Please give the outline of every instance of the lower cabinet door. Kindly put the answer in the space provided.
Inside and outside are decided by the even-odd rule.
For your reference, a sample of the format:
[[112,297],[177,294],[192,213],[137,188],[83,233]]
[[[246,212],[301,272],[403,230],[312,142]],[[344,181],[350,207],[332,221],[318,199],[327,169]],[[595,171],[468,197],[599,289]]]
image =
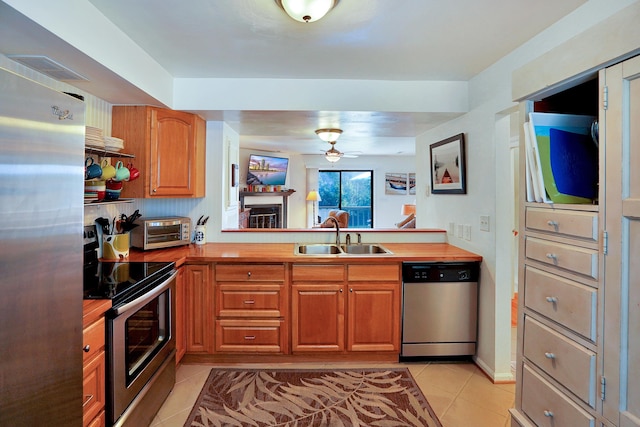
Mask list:
[[324,284],[319,285],[311,284],[293,284],[292,289],[292,352],[326,352],[343,351],[345,347],[345,333],[344,314],[345,304],[343,284]]
[[106,388],[105,381],[105,351],[99,353],[91,360],[84,364],[83,369],[83,426],[87,426],[91,424],[96,416],[104,409]]
[[349,286],[348,299],[347,326],[348,351],[399,351],[400,341],[400,302],[399,287],[397,283],[377,283],[373,285],[354,284]]

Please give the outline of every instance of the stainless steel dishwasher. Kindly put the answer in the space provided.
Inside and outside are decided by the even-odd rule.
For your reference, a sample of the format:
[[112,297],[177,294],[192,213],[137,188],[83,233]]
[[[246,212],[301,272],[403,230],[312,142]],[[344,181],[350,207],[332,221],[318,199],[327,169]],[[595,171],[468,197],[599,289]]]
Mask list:
[[475,354],[477,341],[478,294],[479,262],[404,262],[403,267],[403,302],[401,358],[436,356],[467,356]]

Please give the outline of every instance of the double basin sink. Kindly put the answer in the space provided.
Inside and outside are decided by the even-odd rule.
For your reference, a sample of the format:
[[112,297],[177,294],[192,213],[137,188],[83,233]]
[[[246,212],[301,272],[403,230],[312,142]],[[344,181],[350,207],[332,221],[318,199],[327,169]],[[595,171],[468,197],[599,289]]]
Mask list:
[[324,244],[296,244],[293,252],[297,255],[377,255],[392,254],[392,252],[379,244],[360,244],[346,245]]

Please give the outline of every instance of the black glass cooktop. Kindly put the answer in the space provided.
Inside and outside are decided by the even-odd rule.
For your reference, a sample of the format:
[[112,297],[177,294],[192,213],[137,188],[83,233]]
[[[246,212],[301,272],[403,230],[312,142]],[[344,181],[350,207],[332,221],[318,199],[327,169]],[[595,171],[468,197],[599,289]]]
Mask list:
[[160,280],[173,271],[174,267],[174,262],[111,262],[103,261],[84,266],[84,299],[112,299],[113,305],[133,299]]

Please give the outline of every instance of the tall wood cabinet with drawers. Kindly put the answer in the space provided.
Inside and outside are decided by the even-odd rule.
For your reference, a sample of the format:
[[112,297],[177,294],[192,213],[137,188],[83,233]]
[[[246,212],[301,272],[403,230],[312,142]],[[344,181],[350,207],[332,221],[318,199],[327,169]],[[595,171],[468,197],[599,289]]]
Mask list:
[[[600,127],[599,150],[599,184],[598,205],[556,205],[524,202],[521,207],[521,232],[519,280],[521,296],[519,310],[516,404],[512,414],[512,426],[545,426],[625,427],[640,426],[640,386],[636,378],[640,370],[640,335],[636,332],[640,319],[640,266],[639,221],[640,213],[640,58],[636,57],[601,71],[597,79],[598,119]],[[530,103],[524,103],[521,112],[525,113]],[[564,108],[572,103],[565,97]]]

